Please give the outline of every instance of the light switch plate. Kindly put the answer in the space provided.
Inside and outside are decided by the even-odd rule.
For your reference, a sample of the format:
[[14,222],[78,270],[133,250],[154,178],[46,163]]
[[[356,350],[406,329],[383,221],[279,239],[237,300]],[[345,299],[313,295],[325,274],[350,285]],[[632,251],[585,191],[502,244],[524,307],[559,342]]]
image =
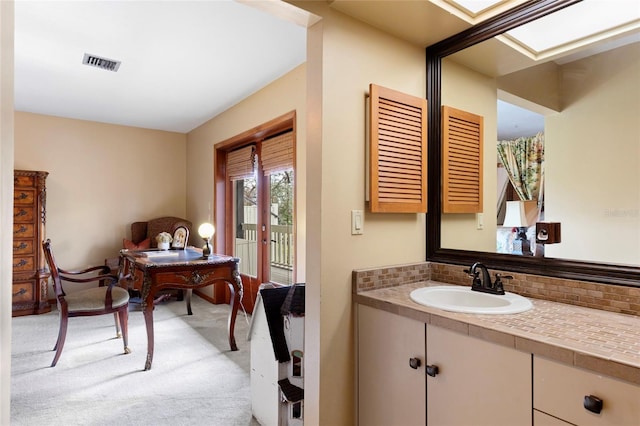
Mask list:
[[476,213],[477,225],[477,230],[483,230],[484,228],[484,222],[483,213]]
[[359,235],[363,234],[364,222],[364,214],[363,210],[351,210],[351,235]]

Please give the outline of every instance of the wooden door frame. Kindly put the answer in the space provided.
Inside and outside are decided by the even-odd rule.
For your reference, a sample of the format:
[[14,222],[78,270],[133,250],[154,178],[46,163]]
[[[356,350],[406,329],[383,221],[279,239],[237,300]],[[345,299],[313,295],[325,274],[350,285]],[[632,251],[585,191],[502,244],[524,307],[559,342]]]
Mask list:
[[[213,243],[215,253],[233,255],[234,240],[233,220],[226,220],[233,217],[233,188],[231,182],[227,182],[226,175],[226,166],[227,154],[232,150],[251,143],[261,141],[284,131],[291,129],[296,141],[296,111],[294,110],[282,115],[214,145],[214,221],[216,232]],[[214,289],[214,303],[226,303],[226,286],[220,286],[216,285]],[[268,268],[265,261],[268,257],[268,253],[259,241],[258,246],[258,256],[264,268]],[[261,191],[257,194],[260,201],[265,195],[264,184],[257,183]],[[258,210],[258,224],[265,223],[263,219],[264,212]],[[294,222],[293,231],[295,240],[296,230]],[[268,223],[265,232],[269,231]],[[294,165],[295,163],[295,147],[294,149]],[[294,203],[294,218],[295,214],[295,201]],[[294,272],[295,268],[295,255],[294,257]],[[262,235],[262,227],[259,231]]]

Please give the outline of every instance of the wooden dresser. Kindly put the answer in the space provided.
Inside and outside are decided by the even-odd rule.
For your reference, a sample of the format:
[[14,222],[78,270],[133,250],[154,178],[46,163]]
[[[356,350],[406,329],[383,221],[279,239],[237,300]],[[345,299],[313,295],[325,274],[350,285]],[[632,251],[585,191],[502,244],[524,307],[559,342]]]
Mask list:
[[12,315],[16,316],[45,313],[51,310],[47,299],[49,271],[46,267],[41,245],[44,237],[46,214],[46,192],[45,181],[49,172],[14,170],[14,179],[13,267],[12,300]]

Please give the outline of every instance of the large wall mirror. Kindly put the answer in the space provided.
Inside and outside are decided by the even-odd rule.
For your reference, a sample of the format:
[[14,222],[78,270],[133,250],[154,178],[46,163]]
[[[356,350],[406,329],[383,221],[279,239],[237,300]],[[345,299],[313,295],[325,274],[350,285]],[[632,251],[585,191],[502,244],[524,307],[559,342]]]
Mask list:
[[[615,7],[632,7],[619,18],[607,15],[612,8],[600,0],[534,0],[427,48],[429,120],[429,212],[427,218],[427,260],[466,265],[480,260],[492,268],[543,275],[636,286],[640,285],[640,17],[628,18],[637,11],[637,3],[624,1]],[[441,213],[442,144],[441,105],[447,105],[482,116],[484,120],[483,211],[481,215]],[[537,212],[528,235],[533,247],[528,256],[514,250],[513,242],[517,235],[512,226],[503,226],[507,201],[533,199]],[[534,166],[538,166],[538,180],[525,196],[507,176],[514,173],[504,151],[520,139],[518,147],[527,146]],[[535,245],[535,221],[549,221],[562,224],[560,244]],[[597,24],[592,28],[584,28],[586,36],[569,32],[566,22]],[[585,18],[588,9],[593,10],[594,4],[603,6],[594,19]]]

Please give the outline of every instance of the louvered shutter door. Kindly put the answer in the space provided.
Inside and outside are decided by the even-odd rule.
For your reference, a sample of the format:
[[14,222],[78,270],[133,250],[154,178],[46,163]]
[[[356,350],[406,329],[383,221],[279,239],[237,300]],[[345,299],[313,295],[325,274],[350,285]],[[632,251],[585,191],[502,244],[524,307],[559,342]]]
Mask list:
[[369,199],[371,212],[422,213],[427,212],[426,188],[427,184],[426,165],[427,156],[426,113],[426,100],[372,84],[370,84],[370,130]]
[[226,168],[227,166],[227,175],[230,180],[240,180],[250,178],[254,176],[254,167],[255,145],[249,145],[232,151],[227,154]]
[[262,141],[261,152],[261,162],[263,169],[265,175],[288,170],[293,169],[294,157],[293,131],[288,132]]
[[483,117],[447,106],[442,106],[443,168],[443,213],[478,213],[483,211]]

